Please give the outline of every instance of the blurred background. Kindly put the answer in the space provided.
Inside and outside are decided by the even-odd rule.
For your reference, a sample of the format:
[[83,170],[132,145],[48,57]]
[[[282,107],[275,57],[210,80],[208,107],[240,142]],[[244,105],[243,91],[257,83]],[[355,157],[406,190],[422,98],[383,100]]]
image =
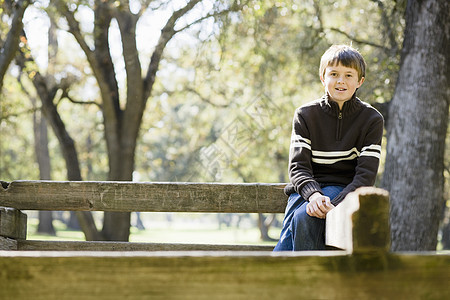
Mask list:
[[[0,98],[0,180],[122,180],[140,182],[287,182],[287,166],[292,118],[295,108],[322,95],[323,88],[318,75],[320,56],[332,43],[350,44],[362,53],[368,65],[365,84],[358,90],[358,97],[376,107],[385,115],[386,104],[393,98],[399,72],[405,25],[406,1],[359,0],[245,1],[222,0],[128,1],[1,1],[0,42],[4,61],[8,48],[8,37],[18,29],[19,42],[14,50],[13,59],[3,74]],[[249,214],[226,214],[132,213],[130,232],[117,237],[117,226],[127,226],[127,212],[121,217],[94,212],[92,216],[98,231],[89,235],[80,228],[76,215],[68,212],[30,212],[28,239],[84,239],[88,236],[110,239],[151,242],[238,243],[273,243],[278,238],[283,215]],[[445,160],[444,209],[439,220],[438,249],[447,248],[448,223],[450,154],[447,141]],[[383,156],[377,185],[381,184],[385,160]]]

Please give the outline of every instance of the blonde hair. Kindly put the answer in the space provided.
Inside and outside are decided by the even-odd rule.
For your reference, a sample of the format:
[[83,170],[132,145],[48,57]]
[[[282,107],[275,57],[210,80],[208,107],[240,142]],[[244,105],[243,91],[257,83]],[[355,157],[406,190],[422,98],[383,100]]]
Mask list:
[[344,65],[343,66],[355,69],[358,73],[358,80],[361,80],[362,77],[365,77],[365,72],[366,64],[364,59],[360,53],[357,50],[350,46],[344,45],[333,45],[322,55],[320,63],[319,72],[320,77],[323,78],[325,73],[325,69],[329,66],[334,66],[340,64]]

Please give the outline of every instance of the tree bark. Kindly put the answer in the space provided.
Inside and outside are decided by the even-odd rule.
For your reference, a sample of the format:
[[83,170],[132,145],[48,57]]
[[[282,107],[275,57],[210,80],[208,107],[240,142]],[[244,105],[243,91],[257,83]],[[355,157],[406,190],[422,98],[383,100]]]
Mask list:
[[407,2],[406,15],[406,25],[398,80],[394,96],[389,106],[389,120],[387,124],[387,156],[382,184],[389,190],[391,199],[391,219],[392,251],[419,251],[436,249],[438,228],[444,199],[444,162],[445,140],[448,122],[450,89],[450,21],[449,17],[450,2],[438,0],[413,0]]
[[444,250],[450,250],[450,209],[448,208],[445,209],[445,215],[443,219],[442,232],[442,237],[441,241],[442,247]]
[[[33,117],[33,121],[35,142],[35,151],[37,159],[39,170],[41,180],[51,180],[51,168],[49,152],[48,145],[48,135],[47,124],[45,120],[40,112],[35,112]],[[39,222],[37,230],[38,233],[45,233],[50,235],[54,235],[56,234],[55,230],[53,226],[53,211],[39,211]]]
[[[102,109],[109,163],[109,171],[108,180],[119,181],[130,181],[134,170],[136,146],[143,115],[147,100],[151,94],[157,73],[165,47],[175,34],[181,31],[175,29],[178,20],[194,8],[202,0],[190,0],[181,8],[173,12],[162,29],[160,37],[151,58],[146,75],[142,77],[142,68],[137,49],[136,38],[136,25],[146,8],[144,4],[138,13],[133,13],[130,9],[128,1],[113,2],[96,0],[93,8],[95,17],[93,34],[94,42],[94,48],[89,47],[72,10],[65,1],[55,1],[56,8],[66,19],[69,27],[69,31],[75,38],[85,54],[98,84],[102,100]],[[120,102],[118,84],[111,55],[108,35],[112,18],[117,19],[122,41],[122,48],[127,78],[126,101]],[[102,232],[107,240],[127,241],[129,237],[130,219],[130,213],[116,213],[105,212],[104,224]],[[193,23],[224,12],[229,10],[225,10],[201,17]],[[239,5],[233,5],[230,10],[237,10]]]
[[258,225],[260,232],[260,237],[262,241],[276,241],[276,239],[271,238],[268,233],[271,225],[275,219],[275,215],[273,214],[266,216],[262,213],[258,213]]
[[[25,65],[27,62],[31,64],[26,69],[29,75],[33,72],[32,82],[42,103],[42,113],[49,122],[59,142],[64,159],[66,164],[68,180],[75,181],[82,181],[81,172],[79,166],[78,155],[75,147],[75,143],[66,129],[65,125],[59,114],[56,106],[53,102],[59,87],[53,84],[50,84],[46,77],[41,74],[37,68],[26,42],[27,41],[25,33],[22,30],[22,39],[24,44],[21,50],[16,53],[16,62],[22,70],[25,70]],[[96,228],[91,212],[76,212],[87,240],[104,240],[100,233]]]

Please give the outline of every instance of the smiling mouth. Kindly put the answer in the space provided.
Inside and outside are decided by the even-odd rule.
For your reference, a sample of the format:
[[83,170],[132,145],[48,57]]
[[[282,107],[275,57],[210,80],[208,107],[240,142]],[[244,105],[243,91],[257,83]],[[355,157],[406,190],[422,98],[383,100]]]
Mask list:
[[342,88],[336,88],[337,91],[345,91],[348,89]]

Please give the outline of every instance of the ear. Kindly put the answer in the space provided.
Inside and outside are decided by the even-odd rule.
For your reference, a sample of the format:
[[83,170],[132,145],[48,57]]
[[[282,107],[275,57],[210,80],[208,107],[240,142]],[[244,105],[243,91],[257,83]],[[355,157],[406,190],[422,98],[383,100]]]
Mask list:
[[323,77],[324,76],[320,75],[320,79],[323,85],[325,86],[325,82]]
[[360,81],[359,80],[357,88],[359,88],[363,83],[365,81],[365,77],[362,77]]

